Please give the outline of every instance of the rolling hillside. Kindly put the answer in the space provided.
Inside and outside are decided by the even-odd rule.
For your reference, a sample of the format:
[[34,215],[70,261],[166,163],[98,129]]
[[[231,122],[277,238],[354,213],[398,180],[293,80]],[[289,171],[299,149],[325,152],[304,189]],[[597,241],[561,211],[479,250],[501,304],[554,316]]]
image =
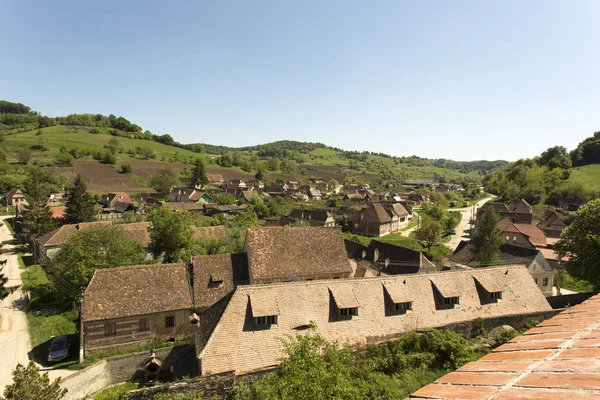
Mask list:
[[568,180],[569,183],[574,183],[574,184],[589,188],[589,189],[600,193],[600,164],[596,164],[592,165],[588,165],[579,167],[575,167],[570,170],[571,174]]
[[[57,175],[70,180],[78,173],[85,177],[94,193],[109,190],[127,190],[141,192],[147,189],[149,181],[158,168],[167,165],[185,177],[193,161],[199,157],[204,160],[209,173],[222,175],[225,179],[248,178],[262,170],[263,180],[290,179],[301,181],[311,178],[327,180],[334,179],[339,182],[363,182],[396,186],[408,179],[431,179],[436,175],[448,182],[465,180],[479,182],[485,173],[507,163],[503,161],[458,162],[450,160],[431,160],[414,156],[408,157],[395,157],[378,153],[347,151],[317,143],[283,141],[241,148],[234,148],[209,144],[181,144],[169,135],[156,135],[121,117],[92,114],[72,114],[65,117],[45,117],[22,104],[0,101],[0,129],[1,147],[9,164],[29,163],[51,170]],[[117,168],[123,164],[131,165],[133,172],[126,175],[117,173]]]

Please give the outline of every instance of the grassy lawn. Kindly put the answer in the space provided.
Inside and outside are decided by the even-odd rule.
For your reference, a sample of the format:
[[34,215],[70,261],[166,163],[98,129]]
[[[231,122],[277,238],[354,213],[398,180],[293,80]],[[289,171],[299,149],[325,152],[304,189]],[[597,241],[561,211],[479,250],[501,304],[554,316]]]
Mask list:
[[[582,293],[589,292],[594,292],[595,290],[594,286],[590,283],[584,280],[580,280],[574,277],[565,271],[563,274],[562,288]],[[558,271],[555,271],[555,282],[557,282],[558,276]]]
[[440,261],[446,255],[452,254],[452,250],[443,244],[451,240],[451,236],[450,235],[443,237],[442,241],[443,242],[432,247],[430,251],[420,243],[413,238],[415,237],[408,237],[404,236],[400,233],[396,233],[377,238],[368,237],[349,233],[344,233],[344,238],[350,240],[360,243],[366,246],[370,244],[372,240],[376,240],[382,242],[404,247],[423,252],[431,261]]
[[53,337],[65,334],[70,335],[71,341],[71,358],[51,366],[58,368],[78,361],[79,335],[78,331],[79,323],[78,312],[71,309],[70,304],[60,300],[64,297],[61,293],[57,292],[40,265],[32,265],[32,257],[21,251],[18,256],[20,266],[22,270],[21,277],[23,284],[23,290],[28,291],[30,295],[30,307],[26,314],[32,348],[31,355],[34,360],[47,367],[47,360],[48,350]]
[[8,229],[10,233],[14,235],[15,233],[14,226],[13,228],[14,219],[10,218],[4,220],[4,223]]
[[599,163],[594,165],[589,165],[578,167],[573,168],[569,170],[571,174],[568,181],[584,187],[590,190],[596,191],[600,190],[600,167]]

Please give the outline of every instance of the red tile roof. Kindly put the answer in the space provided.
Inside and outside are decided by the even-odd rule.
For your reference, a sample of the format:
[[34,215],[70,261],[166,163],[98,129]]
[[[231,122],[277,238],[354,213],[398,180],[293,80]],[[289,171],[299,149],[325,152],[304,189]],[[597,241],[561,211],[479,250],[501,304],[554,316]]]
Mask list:
[[477,361],[470,363],[412,394],[409,398],[451,399],[600,399],[600,295],[596,295],[583,303],[565,311],[496,349],[491,353]]

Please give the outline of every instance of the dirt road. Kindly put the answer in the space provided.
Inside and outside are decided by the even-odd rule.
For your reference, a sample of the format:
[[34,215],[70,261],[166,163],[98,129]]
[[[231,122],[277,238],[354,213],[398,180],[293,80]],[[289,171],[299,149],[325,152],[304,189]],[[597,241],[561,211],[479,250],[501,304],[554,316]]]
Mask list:
[[[18,363],[25,365],[29,362],[28,353],[30,345],[27,321],[24,311],[25,306],[22,292],[19,288],[0,303],[0,393],[4,393],[4,387],[12,382],[12,372]],[[0,256],[0,260],[7,260],[6,264],[3,268],[3,273],[8,277],[9,281],[8,286],[19,286],[22,284],[20,276],[19,265],[17,256],[14,252],[14,245],[10,244],[5,244],[3,249],[8,252]],[[0,241],[4,242],[14,240],[13,236],[4,224],[0,229]],[[2,221],[8,217],[0,217]]]

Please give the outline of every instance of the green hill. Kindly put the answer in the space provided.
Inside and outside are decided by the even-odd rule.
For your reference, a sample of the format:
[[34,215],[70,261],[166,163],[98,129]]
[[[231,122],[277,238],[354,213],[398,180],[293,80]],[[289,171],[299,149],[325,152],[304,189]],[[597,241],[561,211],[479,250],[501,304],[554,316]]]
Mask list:
[[571,174],[567,182],[587,188],[592,191],[600,193],[600,164],[595,164],[593,165],[587,165],[570,169]]
[[[124,163],[131,164],[134,170],[131,178],[145,187],[160,163],[167,163],[183,175],[197,157],[205,159],[209,173],[219,173],[226,179],[253,177],[257,171],[262,171],[264,180],[287,179],[304,180],[311,178],[328,180],[366,182],[373,184],[390,184],[396,186],[408,179],[430,179],[437,175],[443,181],[468,181],[479,182],[485,173],[504,165],[505,161],[487,161],[459,162],[445,159],[433,160],[417,157],[395,157],[380,153],[348,151],[323,144],[292,141],[282,141],[247,147],[236,148],[206,144],[180,144],[169,135],[156,135],[121,117],[92,114],[72,114],[65,117],[51,117],[43,116],[22,104],[0,101],[0,135],[3,150],[9,163],[29,163],[52,169],[58,174],[70,179],[76,173],[93,170],[89,161],[94,160],[117,166]],[[106,175],[109,170],[99,166],[98,170],[103,170]]]

